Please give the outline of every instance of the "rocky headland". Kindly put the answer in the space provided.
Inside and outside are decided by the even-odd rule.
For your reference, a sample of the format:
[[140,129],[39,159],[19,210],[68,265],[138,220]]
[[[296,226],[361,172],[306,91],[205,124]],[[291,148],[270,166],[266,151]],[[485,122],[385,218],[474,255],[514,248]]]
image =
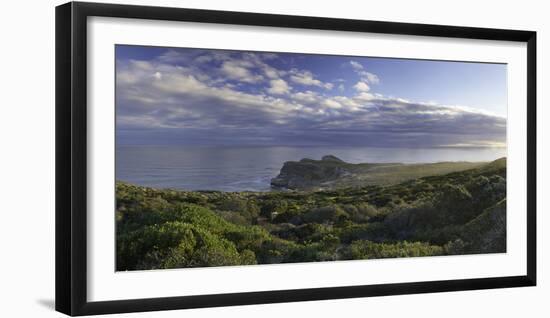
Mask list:
[[271,187],[279,189],[304,190],[311,190],[330,189],[371,185],[390,185],[426,176],[446,174],[480,167],[488,163],[480,162],[446,162],[415,164],[389,163],[348,163],[333,155],[325,155],[319,160],[305,158],[298,161],[288,161],[284,163],[279,174],[271,180]]

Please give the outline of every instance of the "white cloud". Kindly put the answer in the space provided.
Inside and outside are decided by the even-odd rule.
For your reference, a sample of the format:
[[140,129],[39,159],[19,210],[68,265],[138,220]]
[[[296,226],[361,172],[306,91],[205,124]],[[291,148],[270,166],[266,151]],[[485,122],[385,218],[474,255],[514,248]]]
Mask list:
[[289,93],[291,88],[287,83],[287,82],[282,79],[276,79],[270,81],[270,86],[267,91],[271,94],[282,95],[280,94],[285,94]]
[[119,84],[129,84],[136,83],[139,79],[140,78],[136,74],[129,72],[125,72],[117,71],[116,78],[116,82]]
[[334,100],[330,99],[325,99],[323,103],[324,106],[331,108],[338,109],[342,108],[342,105],[338,102]]
[[290,78],[293,82],[304,85],[309,86],[322,86],[322,82],[316,79],[314,79],[312,73],[308,71],[299,71],[295,69],[294,69],[291,70],[291,74],[294,74],[290,76]]
[[356,61],[351,61],[349,62],[351,66],[354,70],[359,76],[362,80],[371,84],[378,84],[380,81],[379,77],[376,74],[366,71],[363,65]]
[[197,49],[199,50],[188,50],[184,51],[178,50],[170,50],[161,55],[156,58],[156,61],[163,63],[170,64],[190,65],[194,63],[198,63],[200,64],[207,63],[213,61],[220,61],[231,60],[229,52],[223,51],[209,51],[203,50]]
[[196,77],[192,75],[188,75],[175,73],[176,74],[165,74],[164,80],[152,82],[152,86],[157,88],[165,92],[172,93],[181,93],[198,92],[204,90],[208,88],[208,86],[196,79]]
[[255,67],[264,74],[267,78],[272,79],[277,79],[286,74],[286,72],[275,68],[266,63],[264,60],[271,60],[277,58],[277,54],[267,53],[262,54],[252,53],[243,54],[243,59],[249,63],[251,63],[251,67]]
[[298,92],[294,94],[291,96],[293,100],[304,103],[308,103],[309,104],[319,102],[321,96],[314,92],[310,91],[307,91],[303,92]]
[[378,82],[380,81],[378,76],[372,73],[368,72],[363,72],[365,73],[364,75],[369,83],[376,84],[380,83]]
[[375,99],[375,96],[373,94],[365,92],[360,92],[359,94],[354,97],[357,99],[363,101],[370,101]]
[[361,70],[365,68],[358,62],[352,60],[351,62],[350,60],[350,65],[356,70]]
[[333,97],[333,100],[336,101],[346,108],[350,111],[355,111],[359,110],[362,106],[361,103],[359,103],[355,100],[351,98],[344,96],[337,96]]
[[506,143],[504,142],[499,142],[483,140],[479,140],[481,141],[472,141],[468,143],[459,143],[453,144],[439,145],[439,147],[456,148],[506,148]]
[[264,69],[265,74],[268,78],[275,79],[279,77],[279,75],[276,69],[269,67],[268,67]]
[[[253,116],[258,119],[258,126],[264,120],[284,119],[297,110],[298,106],[283,99],[271,97],[263,94],[253,94],[240,91],[233,85],[229,86],[225,84],[221,87],[210,86],[197,78],[199,74],[191,73],[186,69],[163,64],[155,65],[151,64],[151,67],[163,70],[161,80],[152,80],[151,73],[140,72],[140,67],[132,66],[118,68],[117,81],[117,103],[120,102],[121,115],[117,115],[118,122],[130,125],[141,125],[145,127],[170,128],[202,127],[207,124],[222,124],[219,120],[227,120],[227,117],[239,117],[233,121],[245,120],[249,116]],[[274,89],[278,92],[283,92],[285,88],[290,89],[285,83],[275,80]],[[134,82],[120,81],[119,78],[125,78],[132,74]],[[254,121],[247,124],[257,125]],[[220,116],[221,112],[227,115]]]
[[264,80],[261,75],[256,75],[252,74],[248,67],[254,66],[249,62],[244,61],[240,61],[230,60],[232,61],[227,61],[222,64],[221,70],[225,75],[231,79],[237,80],[243,82],[249,83],[253,83]]
[[357,91],[362,92],[368,92],[370,89],[369,85],[367,83],[360,81],[353,86]]
[[345,86],[342,84],[341,83],[338,87],[338,89],[341,93],[342,92],[345,90]]
[[293,69],[289,72],[293,75],[290,76],[290,80],[298,84],[304,85],[307,86],[315,86],[324,88],[328,90],[332,89],[334,84],[330,83],[324,83],[321,81],[317,79],[315,79],[312,73],[306,70],[301,70]]
[[154,67],[150,62],[138,60],[130,60],[130,63],[135,69],[143,71],[148,71],[153,70],[153,66]]
[[285,75],[286,75],[287,72],[275,68],[270,66],[267,64],[262,62],[262,63],[257,66],[262,70],[266,77],[270,78],[271,79],[277,79]]

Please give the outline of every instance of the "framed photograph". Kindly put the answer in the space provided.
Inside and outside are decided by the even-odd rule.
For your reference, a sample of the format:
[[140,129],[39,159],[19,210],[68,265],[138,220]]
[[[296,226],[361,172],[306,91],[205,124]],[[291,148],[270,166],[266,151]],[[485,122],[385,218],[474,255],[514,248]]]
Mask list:
[[536,32],[526,31],[170,8],[72,2],[56,7],[56,310],[71,315],[83,315],[421,293],[527,286],[536,285]]

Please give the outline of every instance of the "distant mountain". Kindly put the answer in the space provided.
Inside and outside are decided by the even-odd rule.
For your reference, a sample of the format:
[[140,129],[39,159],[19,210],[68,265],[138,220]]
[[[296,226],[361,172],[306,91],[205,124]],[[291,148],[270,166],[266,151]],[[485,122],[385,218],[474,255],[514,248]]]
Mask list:
[[390,185],[422,177],[438,175],[478,168],[497,169],[506,164],[505,157],[490,163],[484,162],[444,162],[419,164],[385,163],[364,163],[354,164],[345,162],[334,155],[326,155],[320,160],[316,160],[305,158],[299,161],[288,161],[284,163],[279,175],[271,180],[272,187],[299,190],[309,190],[330,189],[371,185]]

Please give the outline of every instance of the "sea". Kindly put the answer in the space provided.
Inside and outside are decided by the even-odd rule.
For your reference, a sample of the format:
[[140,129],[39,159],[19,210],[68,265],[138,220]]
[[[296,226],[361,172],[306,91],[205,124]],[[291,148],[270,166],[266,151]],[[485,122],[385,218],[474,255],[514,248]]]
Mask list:
[[233,192],[238,191],[271,191],[270,179],[277,176],[285,161],[297,161],[303,158],[318,159],[325,155],[333,155],[347,162],[354,163],[426,163],[448,161],[490,161],[506,156],[506,148],[428,148],[424,149],[353,147],[285,147],[281,146],[257,147],[156,145],[121,145],[116,147],[116,176],[118,180],[149,187],[185,190],[212,190]]

